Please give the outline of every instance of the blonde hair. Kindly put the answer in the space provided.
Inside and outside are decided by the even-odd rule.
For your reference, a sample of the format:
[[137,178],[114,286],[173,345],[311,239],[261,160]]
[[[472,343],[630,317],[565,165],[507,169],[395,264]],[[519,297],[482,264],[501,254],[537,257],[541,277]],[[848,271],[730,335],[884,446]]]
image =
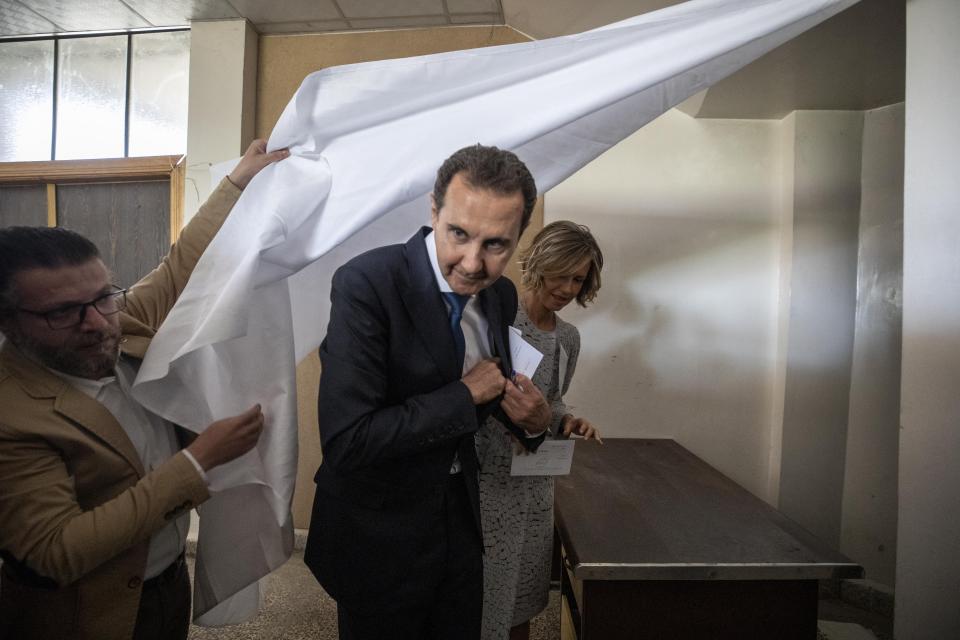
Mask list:
[[583,307],[594,300],[601,286],[600,274],[603,264],[602,252],[588,227],[568,221],[557,221],[547,225],[537,233],[530,245],[520,252],[519,263],[521,274],[521,284],[524,289],[535,291],[542,289],[545,278],[570,274],[583,264],[589,258],[590,266],[582,287],[576,298],[578,304]]

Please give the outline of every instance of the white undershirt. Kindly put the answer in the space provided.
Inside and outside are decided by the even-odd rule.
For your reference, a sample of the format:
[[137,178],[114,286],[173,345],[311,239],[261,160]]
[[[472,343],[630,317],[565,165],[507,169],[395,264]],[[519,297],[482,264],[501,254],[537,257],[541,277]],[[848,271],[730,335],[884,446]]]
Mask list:
[[[465,340],[465,355],[462,376],[483,360],[493,356],[489,341],[489,324],[482,311],[477,296],[473,295],[469,297],[461,318],[461,327],[463,331]],[[433,230],[424,237],[426,247],[438,286],[441,292],[452,292],[452,288],[444,277],[439,265]],[[536,433],[525,432],[525,438],[538,438],[546,429]],[[460,469],[459,460],[455,458],[451,473],[457,473]],[[450,304],[444,299],[449,314],[451,309]]]
[[[467,301],[460,321],[465,341],[465,350],[462,374],[466,374],[482,360],[492,357],[492,351],[489,344],[488,322],[483,313],[476,295],[471,295]],[[433,230],[424,239],[437,284],[441,292],[453,292],[452,288],[444,277],[439,265]],[[444,299],[449,314],[451,309],[449,303]]]
[[[483,313],[476,295],[471,295],[466,303],[460,322],[464,334],[465,348],[462,376],[483,360],[492,357],[488,333],[489,324]],[[443,292],[453,292],[452,288],[444,277],[439,265],[433,230],[425,236],[424,240],[439,290]],[[459,472],[461,468],[459,458],[455,456],[450,470],[451,474]],[[451,310],[450,304],[444,299],[449,314]]]
[[[146,473],[151,472],[180,450],[173,424],[147,410],[134,400],[130,390],[137,373],[136,366],[128,359],[121,356],[115,368],[115,375],[94,380],[68,375],[58,371],[52,371],[69,382],[78,390],[103,405],[117,420],[134,446]],[[145,578],[149,579],[158,575],[174,561],[183,552],[189,527],[189,511],[157,531],[150,539]],[[206,474],[190,453],[184,450],[185,455],[195,466],[203,479],[207,482]]]

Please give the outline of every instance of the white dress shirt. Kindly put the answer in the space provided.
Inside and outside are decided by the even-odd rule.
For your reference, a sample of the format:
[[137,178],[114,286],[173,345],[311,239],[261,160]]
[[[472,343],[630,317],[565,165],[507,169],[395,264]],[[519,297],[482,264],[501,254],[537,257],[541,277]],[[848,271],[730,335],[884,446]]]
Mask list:
[[[489,324],[483,313],[476,295],[471,295],[464,308],[460,323],[464,334],[465,348],[462,376],[483,360],[492,357],[492,352],[489,341],[488,330]],[[423,238],[440,292],[452,292],[452,289],[440,270],[433,230]],[[461,468],[459,458],[455,455],[450,472],[452,474],[460,472]],[[444,299],[449,314],[451,310],[450,304]]]
[[[465,307],[461,319],[461,327],[464,333],[465,345],[465,350],[462,374],[466,374],[482,360],[492,357],[492,350],[490,346],[488,332],[489,324],[482,311],[476,295],[471,295]],[[440,292],[452,292],[452,289],[443,275],[439,265],[433,230],[423,238]],[[445,301],[449,315],[451,309],[449,303]]]
[[[492,350],[489,343],[489,324],[483,313],[476,295],[469,297],[461,318],[461,327],[463,331],[465,340],[465,353],[462,374],[463,376],[482,360],[492,357]],[[452,292],[452,289],[444,277],[439,265],[433,231],[424,237],[426,247],[440,292]],[[533,439],[540,436],[546,429],[535,433],[525,432],[525,437]],[[455,473],[460,470],[459,462],[456,458],[451,473]],[[449,303],[444,299],[449,314],[451,310]]]
[[[134,400],[130,392],[131,386],[136,376],[136,366],[128,359],[121,356],[115,368],[115,375],[93,380],[69,375],[51,369],[54,373],[68,381],[78,390],[101,404],[113,415],[124,430],[134,447],[147,474],[178,452],[180,448],[173,425],[169,422],[147,410]],[[189,511],[155,533],[150,540],[145,576],[146,580],[157,576],[183,552],[189,527]],[[191,454],[183,451],[206,482],[206,474]]]

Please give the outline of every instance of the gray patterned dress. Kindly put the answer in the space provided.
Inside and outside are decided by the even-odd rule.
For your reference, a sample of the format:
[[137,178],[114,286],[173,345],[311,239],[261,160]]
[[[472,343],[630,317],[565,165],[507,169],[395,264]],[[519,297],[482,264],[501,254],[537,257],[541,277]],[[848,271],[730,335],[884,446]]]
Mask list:
[[[511,627],[529,620],[545,608],[548,600],[553,532],[553,506],[554,486],[552,477],[514,477],[510,475],[513,447],[508,432],[494,420],[488,420],[477,432],[476,441],[480,466],[479,488],[485,550],[484,561],[484,593],[482,635],[483,640],[499,640],[507,638]],[[562,417],[568,412],[562,399],[573,376],[580,346],[579,333],[575,327],[557,317],[555,331],[542,331],[531,322],[521,303],[514,325],[521,330],[524,339],[545,355],[532,379],[551,406],[553,419],[548,437],[556,437]]]

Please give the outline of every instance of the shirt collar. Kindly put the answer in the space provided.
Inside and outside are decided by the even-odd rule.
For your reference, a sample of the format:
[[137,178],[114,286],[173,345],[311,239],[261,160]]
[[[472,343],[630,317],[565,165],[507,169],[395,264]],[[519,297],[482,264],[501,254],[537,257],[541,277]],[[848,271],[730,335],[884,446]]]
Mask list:
[[89,394],[96,395],[105,387],[116,382],[122,383],[121,386],[130,386],[130,382],[137,372],[131,369],[129,363],[121,354],[114,368],[114,375],[106,376],[95,380],[71,375],[55,369],[42,365],[50,372],[68,382],[76,388]]
[[108,376],[96,380],[70,375],[47,367],[49,371],[62,378],[79,390],[84,391],[94,397],[99,393],[102,388],[116,381],[116,376]]

